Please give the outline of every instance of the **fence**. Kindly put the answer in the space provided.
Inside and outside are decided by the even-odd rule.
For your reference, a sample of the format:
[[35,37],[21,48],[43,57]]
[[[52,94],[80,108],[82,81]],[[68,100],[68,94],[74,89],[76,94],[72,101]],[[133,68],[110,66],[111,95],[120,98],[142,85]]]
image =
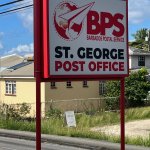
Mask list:
[[[61,100],[54,100],[52,99],[48,101],[42,102],[41,103],[41,113],[42,117],[44,117],[48,111],[53,110],[58,110],[62,113],[66,112],[64,111],[69,111],[71,110],[75,112],[75,113],[79,113],[84,112],[88,114],[91,114],[98,111],[100,112],[105,111],[106,103],[106,99],[116,99],[116,97],[110,97],[112,98],[106,97],[108,98],[100,97],[99,98],[95,98],[79,99]],[[25,103],[31,107],[30,112],[27,116],[35,117],[36,115],[36,103]],[[20,104],[8,104],[11,106],[15,108],[18,108],[19,105],[22,105]],[[6,115],[8,110],[8,109],[7,108],[3,108],[3,109]],[[3,105],[2,103],[1,106]]]
[[86,99],[79,99],[63,100],[55,100],[47,101],[46,104],[46,110],[48,110],[52,108],[54,109],[58,109],[62,111],[63,112],[70,110],[72,110],[77,113],[81,112],[85,112],[100,111],[104,111],[105,107],[105,103],[104,98],[88,98]]

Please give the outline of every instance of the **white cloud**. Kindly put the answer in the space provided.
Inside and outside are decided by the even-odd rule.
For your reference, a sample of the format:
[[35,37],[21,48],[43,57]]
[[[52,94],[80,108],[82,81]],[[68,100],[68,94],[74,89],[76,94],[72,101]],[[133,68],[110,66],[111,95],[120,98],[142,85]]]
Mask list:
[[13,48],[7,53],[10,54],[16,53],[20,54],[24,54],[33,53],[33,43],[32,43],[28,45],[27,44],[23,45],[19,45],[15,48]]
[[[29,8],[31,9],[27,9],[23,11],[21,11],[18,15],[19,17],[22,21],[24,27],[28,29],[28,30],[32,32],[33,30],[33,8]],[[22,2],[23,5],[22,6],[30,5],[33,4],[33,0],[28,0],[28,2],[26,3]]]
[[28,29],[30,29],[28,30],[32,32],[33,30],[33,11],[30,10],[30,11],[23,12],[19,14],[19,16],[21,19],[23,23],[23,26]]
[[150,18],[149,19],[150,13],[150,0],[129,0],[129,23],[131,23],[136,24],[141,23],[145,20],[147,20],[147,22]]

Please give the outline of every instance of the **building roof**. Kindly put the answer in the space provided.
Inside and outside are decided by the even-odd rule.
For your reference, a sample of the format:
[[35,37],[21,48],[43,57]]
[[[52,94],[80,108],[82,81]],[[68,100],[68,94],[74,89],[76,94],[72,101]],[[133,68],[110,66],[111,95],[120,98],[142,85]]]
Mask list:
[[129,55],[150,55],[150,51],[146,51],[142,49],[132,48],[134,47],[129,47]]
[[32,61],[31,60],[29,64],[28,60],[25,65],[22,65],[23,62],[22,62],[18,64],[8,68],[8,69],[3,70],[0,75],[2,77],[0,78],[5,78],[10,77],[8,78],[13,77],[11,78],[20,77],[25,78],[32,77],[33,79],[34,75],[34,62]]
[[20,56],[16,54],[11,54],[13,55],[8,55],[0,58],[0,77],[3,78],[32,78],[34,77],[34,62],[33,55],[28,55],[24,57]]
[[8,55],[0,58],[0,71],[2,71],[7,68],[11,66],[15,65],[22,62],[24,59],[25,58],[16,54],[11,54],[13,55]]

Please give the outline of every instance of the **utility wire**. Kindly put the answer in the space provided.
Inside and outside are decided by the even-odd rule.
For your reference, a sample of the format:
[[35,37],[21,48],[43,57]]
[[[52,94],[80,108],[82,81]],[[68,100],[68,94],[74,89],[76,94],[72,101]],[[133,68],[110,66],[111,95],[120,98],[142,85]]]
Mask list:
[[32,1],[28,1],[24,3],[23,3],[10,7],[3,9],[0,11],[5,11],[13,9],[18,8],[21,6],[29,5],[29,3],[34,4],[30,2]]
[[25,1],[23,0],[16,0],[11,2],[5,3],[0,5],[0,7],[7,6],[11,4],[17,3],[21,1]]
[[33,4],[32,4],[30,5],[29,5],[17,8],[6,11],[0,12],[0,15],[5,14],[7,13],[16,11],[22,9],[28,8],[33,6]]
[[30,7],[29,7],[18,10],[6,13],[0,15],[0,16],[4,16],[16,13],[27,10],[28,9],[34,8],[32,7],[34,6]]

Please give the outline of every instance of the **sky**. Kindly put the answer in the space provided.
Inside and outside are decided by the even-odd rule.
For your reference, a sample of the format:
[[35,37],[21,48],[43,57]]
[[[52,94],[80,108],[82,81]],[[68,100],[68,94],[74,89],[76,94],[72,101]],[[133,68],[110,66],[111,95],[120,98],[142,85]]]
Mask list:
[[[33,7],[29,8],[22,11],[18,11],[17,13],[13,13],[5,14],[0,15],[0,57],[7,55],[10,55],[15,53],[23,56],[24,55],[33,53]],[[128,0],[129,3],[128,8],[129,19],[128,20],[129,29],[128,33],[130,42],[131,41],[135,40],[134,39],[132,35],[136,33],[136,31],[142,28],[146,28],[150,29],[150,0]],[[32,4],[34,2],[31,0],[24,0],[23,2],[9,6],[10,7],[0,7],[0,12],[2,12],[8,9],[16,7],[19,7]],[[0,0],[0,5],[9,2],[14,0]]]

